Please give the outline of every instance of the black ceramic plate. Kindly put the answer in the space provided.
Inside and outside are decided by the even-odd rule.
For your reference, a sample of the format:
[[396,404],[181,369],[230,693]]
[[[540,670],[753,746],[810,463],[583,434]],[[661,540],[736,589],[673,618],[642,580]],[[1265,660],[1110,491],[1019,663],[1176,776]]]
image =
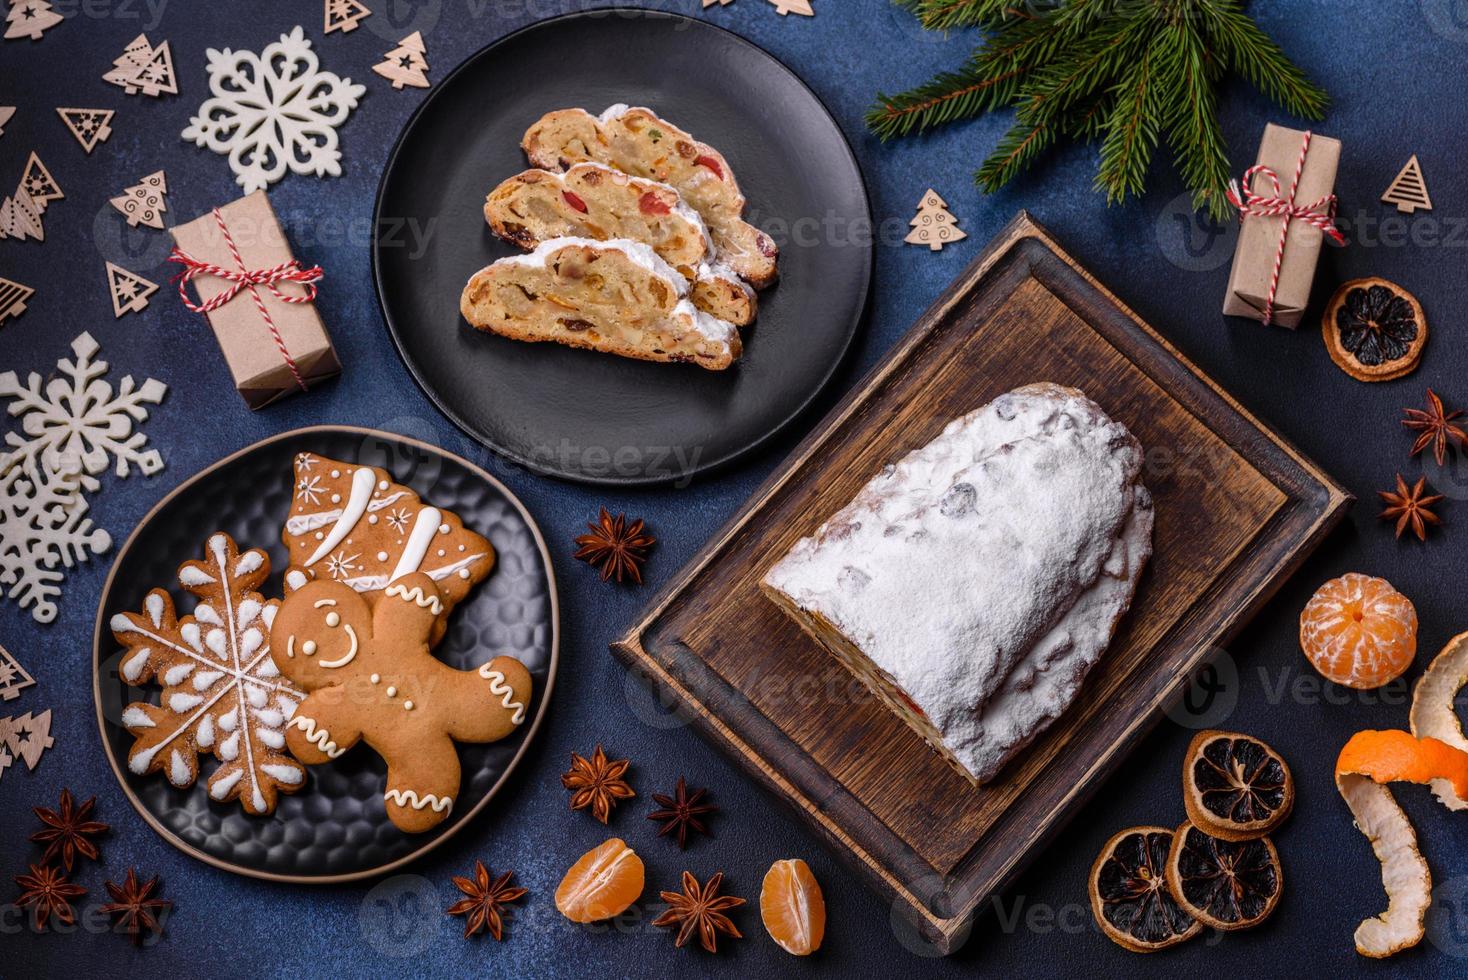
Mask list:
[[[558,611],[553,573],[541,535],[525,508],[500,482],[465,460],[409,438],[372,430],[331,426],[297,430],[259,442],[201,472],[171,493],[140,523],[116,557],[102,594],[94,641],[94,688],[103,745],[127,796],[152,827],[184,851],[216,866],[255,877],[295,881],[344,881],[384,872],[429,850],[456,832],[490,801],[543,721],[554,679],[558,654]],[[488,537],[499,554],[495,571],[454,612],[436,654],[462,670],[504,653],[518,658],[531,670],[535,683],[533,715],[512,738],[489,745],[459,745],[463,784],[451,817],[432,832],[406,835],[389,823],[382,799],[387,770],[379,757],[361,745],[331,764],[307,767],[307,784],[294,795],[282,795],[273,816],[250,817],[236,801],[226,805],[209,801],[204,782],[217,763],[211,756],[201,757],[200,778],[189,790],[174,789],[161,774],[136,777],[126,766],[132,738],[118,720],[127,703],[158,700],[158,687],[132,688],[118,676],[121,650],[107,625],[115,613],[138,610],[151,587],[169,587],[181,617],[198,601],[176,585],[180,563],[202,557],[207,536],[222,529],[244,549],[260,546],[270,554],[272,574],[262,592],[280,597],[285,555],[279,532],[291,505],[293,456],[303,451],[386,468],[425,499],[459,514],[466,526]]]
[[[392,336],[413,375],[442,411],[491,448],[540,472],[585,482],[625,484],[667,483],[724,463],[759,444],[800,413],[834,372],[859,323],[868,295],[873,256],[870,211],[860,169],[840,129],[810,88],[772,56],[738,36],[704,22],[660,12],[619,10],[573,14],[528,27],[479,52],[437,85],[404,129],[384,175],[378,196],[374,261],[379,298]],[[516,250],[492,237],[481,214],[484,197],[496,184],[529,167],[518,145],[526,129],[548,110],[577,106],[596,112],[618,102],[651,107],[725,153],[749,203],[746,216],[781,245],[780,283],[762,293],[759,320],[744,331],[745,356],[727,372],[641,362],[549,344],[526,344],[478,332],[459,317],[459,295],[472,272]]]

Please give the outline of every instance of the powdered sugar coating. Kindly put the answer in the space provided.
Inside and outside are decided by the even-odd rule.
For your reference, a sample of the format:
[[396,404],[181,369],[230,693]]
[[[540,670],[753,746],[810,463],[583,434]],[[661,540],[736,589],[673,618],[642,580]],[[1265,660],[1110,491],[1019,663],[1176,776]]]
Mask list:
[[1106,647],[1151,550],[1151,499],[1139,481],[1143,451],[1130,433],[1079,392],[1048,384],[1024,387],[950,423],[935,440],[888,467],[813,535],[798,542],[766,575],[765,584],[832,624],[917,704],[959,762],[984,782],[1070,703],[1086,673]]

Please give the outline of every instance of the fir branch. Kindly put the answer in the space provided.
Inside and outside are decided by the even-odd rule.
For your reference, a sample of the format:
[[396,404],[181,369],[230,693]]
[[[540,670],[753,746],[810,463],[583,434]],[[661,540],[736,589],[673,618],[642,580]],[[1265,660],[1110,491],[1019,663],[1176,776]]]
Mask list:
[[868,111],[866,122],[876,135],[884,140],[975,116],[985,111],[1007,104],[1013,92],[1007,87],[1024,73],[1018,70],[991,76],[978,66],[970,65],[956,72],[943,73],[924,85],[894,96],[878,95],[879,105]]
[[1163,33],[1163,50],[1168,53],[1170,65],[1163,106],[1164,120],[1174,152],[1175,163],[1184,182],[1192,191],[1194,209],[1205,209],[1217,220],[1223,220],[1229,212],[1226,194],[1229,177],[1227,153],[1217,119],[1215,89],[1202,39],[1190,22],[1184,20],[1168,26]]
[[1325,92],[1309,80],[1302,70],[1293,64],[1275,42],[1258,27],[1239,7],[1235,0],[1203,0],[1200,8],[1206,16],[1209,39],[1222,55],[1228,66],[1242,75],[1257,89],[1296,116],[1313,120],[1321,120],[1330,101]]
[[1142,54],[1116,89],[1116,104],[1104,124],[1106,135],[1102,145],[1100,164],[1095,182],[1096,189],[1105,191],[1108,204],[1123,201],[1128,194],[1141,194],[1144,189],[1146,173],[1159,140],[1162,126],[1162,108],[1155,70],[1156,53],[1150,50]]
[[1001,140],[994,151],[984,162],[975,176],[976,181],[987,193],[995,193],[1034,161],[1054,141],[1055,129],[1053,125],[1041,122],[1029,126],[1018,124],[1011,128]]
[[1024,0],[897,0],[899,5],[912,10],[926,28],[940,30],[973,26],[992,26],[1007,18],[1021,14],[1018,8]]

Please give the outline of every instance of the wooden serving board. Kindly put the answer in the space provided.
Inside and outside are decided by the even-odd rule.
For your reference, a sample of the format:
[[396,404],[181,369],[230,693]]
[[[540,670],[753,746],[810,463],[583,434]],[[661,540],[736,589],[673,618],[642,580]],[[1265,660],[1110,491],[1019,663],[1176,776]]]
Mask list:
[[[1148,730],[1212,645],[1226,643],[1341,518],[1351,498],[1325,473],[1249,414],[1096,281],[1022,212],[944,294],[885,359],[842,401],[714,539],[673,579],[613,650],[633,668],[685,705],[698,727],[800,814],[946,952],[961,942],[976,906],[1011,878]],[[1156,501],[1155,551],[1119,633],[1068,711],[989,784],[976,789],[760,593],[757,582],[799,537],[810,534],[884,466],[934,438],[947,422],[1020,385],[1042,380],[1081,388],[1134,433],[1149,453],[1143,476]]]

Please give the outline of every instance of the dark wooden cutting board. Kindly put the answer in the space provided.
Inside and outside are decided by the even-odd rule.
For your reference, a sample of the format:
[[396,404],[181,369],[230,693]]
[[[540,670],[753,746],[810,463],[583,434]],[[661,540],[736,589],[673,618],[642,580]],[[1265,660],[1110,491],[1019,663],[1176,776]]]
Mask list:
[[[960,943],[976,906],[1012,877],[1151,727],[1211,646],[1227,642],[1342,517],[1351,499],[1330,477],[1248,413],[1090,276],[1023,213],[1000,234],[886,357],[827,417],[716,537],[668,584],[614,650],[624,661],[685,706],[701,730],[800,814],[946,952]],[[1143,478],[1156,500],[1155,552],[1116,638],[1067,712],[988,785],[974,789],[844,668],[759,593],[758,580],[799,537],[810,534],[886,464],[933,439],[947,422],[1020,385],[1042,380],[1081,388],[1136,435],[1148,452]]]

